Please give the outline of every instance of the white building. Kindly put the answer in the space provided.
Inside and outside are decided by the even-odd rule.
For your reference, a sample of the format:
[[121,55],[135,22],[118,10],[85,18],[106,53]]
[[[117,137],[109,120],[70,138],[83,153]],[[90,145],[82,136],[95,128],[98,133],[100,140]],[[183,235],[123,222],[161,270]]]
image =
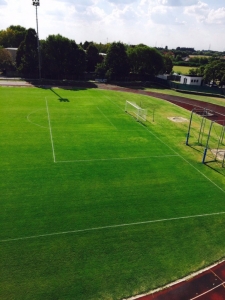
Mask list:
[[162,79],[167,80],[169,80],[167,79],[171,76],[167,74],[160,74],[155,77]]
[[181,75],[180,82],[182,84],[194,85],[201,86],[202,84],[203,77],[196,76],[186,75]]

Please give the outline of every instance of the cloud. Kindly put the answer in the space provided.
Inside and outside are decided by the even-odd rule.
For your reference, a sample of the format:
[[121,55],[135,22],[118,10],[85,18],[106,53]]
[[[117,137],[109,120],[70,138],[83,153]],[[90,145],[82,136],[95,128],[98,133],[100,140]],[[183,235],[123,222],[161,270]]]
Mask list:
[[175,24],[180,25],[184,25],[188,22],[184,21],[180,21],[177,17],[175,20]]
[[89,25],[94,22],[101,22],[106,16],[105,11],[95,6],[90,6],[92,7],[88,7],[83,13],[83,16],[75,14],[74,15],[75,18],[81,18],[85,24]]
[[182,18],[181,10],[180,8],[176,8],[161,6],[157,6],[159,7],[153,7],[155,8],[150,7],[148,12],[149,18],[152,22],[156,24],[160,24],[165,26],[172,25],[182,25],[186,24],[185,20],[181,19],[180,21],[180,18]]
[[185,8],[184,14],[185,12],[185,14],[194,16],[198,19],[202,19],[202,17],[206,17],[209,12],[210,9],[209,8],[208,4],[204,3],[200,1],[196,4],[198,5],[194,5],[190,7]]
[[196,22],[211,24],[225,24],[225,7],[223,7],[216,9],[210,8],[209,5],[200,1],[199,1],[197,5],[192,6],[185,9],[184,13],[187,15],[193,16],[198,21]]
[[[95,6],[97,0],[75,0],[77,1],[71,0],[57,0],[56,5],[54,6],[59,7],[63,7],[69,11],[70,13],[71,9],[75,10],[80,13],[84,12],[84,11],[90,7]],[[66,12],[65,13],[66,15]]]
[[131,4],[137,1],[138,0],[107,0],[108,2],[114,4],[118,5],[125,4]]
[[133,8],[134,7],[129,6],[125,6],[122,10],[117,10],[117,21],[121,22],[125,28],[129,31],[129,27],[130,28],[136,25],[139,21],[139,17],[137,13]]
[[75,0],[77,1],[71,0],[58,0],[58,2],[65,3],[69,3],[74,5],[75,7],[76,5],[76,4],[85,6],[89,6],[93,5],[95,1],[93,0]]
[[210,10],[210,11],[207,17],[206,22],[206,23],[213,24],[225,24],[225,7],[223,7],[216,10],[212,10],[214,9]]
[[160,5],[169,6],[190,6],[198,3],[198,0],[158,0],[158,4]]
[[[224,43],[222,38],[225,24],[225,0],[112,0],[40,0],[40,7],[38,8],[39,28],[40,39],[44,39],[49,35],[58,33],[77,42],[88,40],[105,43],[107,42],[118,41],[135,44],[142,43],[152,46],[158,45],[159,46],[177,47],[182,45],[194,47],[197,49],[207,49],[210,42],[211,48],[225,50]],[[35,10],[30,0],[0,0],[0,17],[2,30],[12,25],[19,25],[29,28],[36,28]]]

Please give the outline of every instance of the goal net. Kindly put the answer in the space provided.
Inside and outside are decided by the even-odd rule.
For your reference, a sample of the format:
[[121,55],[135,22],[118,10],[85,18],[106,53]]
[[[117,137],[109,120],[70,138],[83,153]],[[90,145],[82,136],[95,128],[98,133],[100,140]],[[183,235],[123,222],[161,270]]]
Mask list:
[[209,163],[216,162],[221,165],[222,161],[222,167],[225,167],[225,121],[220,119],[216,116],[214,112],[204,109],[193,109],[190,119],[189,127],[187,135],[186,144],[190,146],[196,150],[200,153],[202,153],[202,163]]
[[127,101],[126,100],[125,108],[125,112],[129,113],[131,115],[136,118],[137,121],[143,120],[141,121],[146,121],[147,115],[147,109],[144,109],[140,107],[140,106],[133,102]]

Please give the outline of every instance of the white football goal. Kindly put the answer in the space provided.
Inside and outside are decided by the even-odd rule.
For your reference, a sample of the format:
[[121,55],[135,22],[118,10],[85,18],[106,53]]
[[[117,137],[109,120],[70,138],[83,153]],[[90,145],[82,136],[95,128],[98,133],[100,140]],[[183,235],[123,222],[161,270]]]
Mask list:
[[126,112],[135,117],[137,121],[143,120],[141,121],[146,121],[147,115],[147,109],[144,109],[135,103],[128,101],[126,101],[125,108],[125,112]]

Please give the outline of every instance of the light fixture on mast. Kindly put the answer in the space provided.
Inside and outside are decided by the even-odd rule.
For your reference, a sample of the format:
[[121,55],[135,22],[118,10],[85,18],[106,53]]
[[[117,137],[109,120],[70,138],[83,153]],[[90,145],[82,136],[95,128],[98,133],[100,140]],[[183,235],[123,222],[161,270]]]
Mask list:
[[40,52],[39,34],[38,33],[38,20],[37,7],[40,6],[40,1],[38,0],[32,0],[32,5],[36,7],[36,18],[37,34],[37,43],[38,55],[39,71],[39,78],[41,81],[41,67]]
[[39,0],[32,0],[33,6],[40,6],[40,4]]

